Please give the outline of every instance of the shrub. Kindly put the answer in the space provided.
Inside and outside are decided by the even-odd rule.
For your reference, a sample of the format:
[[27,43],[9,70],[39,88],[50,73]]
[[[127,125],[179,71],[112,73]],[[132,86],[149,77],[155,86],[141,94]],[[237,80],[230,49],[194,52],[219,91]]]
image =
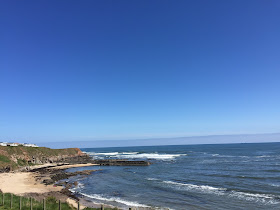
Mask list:
[[48,203],[56,203],[57,201],[55,197],[53,196],[51,196],[47,198],[46,201]]
[[0,156],[0,162],[4,162],[8,163],[12,161],[7,157],[2,155],[0,155]]

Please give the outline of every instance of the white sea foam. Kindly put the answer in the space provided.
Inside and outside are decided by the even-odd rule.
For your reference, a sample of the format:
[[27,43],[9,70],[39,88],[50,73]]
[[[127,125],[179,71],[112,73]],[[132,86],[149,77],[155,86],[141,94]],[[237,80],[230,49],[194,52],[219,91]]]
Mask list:
[[175,159],[175,158],[183,155],[185,154],[166,154],[150,153],[143,153],[139,154],[127,155],[122,154],[116,155],[117,157],[121,158],[125,158],[142,159],[153,159],[162,160]]
[[206,193],[225,194],[223,193],[228,189],[224,188],[218,188],[206,185],[198,185],[182,183],[170,181],[163,181],[163,183],[164,183],[177,186],[178,187],[181,189],[192,190],[194,190]]
[[229,195],[231,197],[236,197],[240,199],[244,199],[248,201],[255,201],[270,204],[279,204],[280,202],[274,199],[276,198],[272,195],[265,194],[249,193],[235,191],[231,191]]
[[146,180],[153,181],[158,181],[160,179],[154,178],[146,178]]
[[137,152],[124,152],[119,154],[126,155],[134,155],[139,153]]
[[215,157],[228,158],[236,158],[241,156],[235,156],[227,155],[215,154],[211,154],[211,156]]
[[212,156],[220,156],[220,154],[212,154]]
[[265,194],[251,193],[236,191],[233,190],[228,192],[226,188],[218,188],[206,185],[200,185],[188,184],[170,181],[163,181],[163,183],[168,184],[170,184],[176,186],[180,189],[182,189],[190,191],[198,191],[198,192],[214,194],[232,197],[249,201],[261,202],[267,204],[278,204],[280,203],[279,198],[277,198],[273,195]]
[[84,188],[84,184],[83,184],[79,182],[78,183],[76,187],[76,189],[80,189]]
[[73,193],[80,191],[79,190],[84,188],[85,187],[84,184],[83,184],[79,182],[78,183],[75,187],[74,187],[68,190],[71,191]]
[[90,194],[81,193],[82,195],[90,198],[99,200],[103,201],[116,202],[129,206],[138,207],[149,207],[149,206],[142,204],[140,204],[136,202],[128,201],[121,199],[117,197],[105,197],[101,195],[97,194],[92,194],[88,195]]
[[276,187],[280,187],[280,184],[270,184],[271,186]]
[[93,153],[93,155],[98,155],[111,156],[117,155],[120,153],[118,152],[112,152],[108,153]]
[[100,152],[102,153],[94,152],[84,152],[90,155],[95,155],[110,156],[114,156],[120,154],[129,155],[138,154],[138,152]]
[[260,156],[254,156],[257,158],[268,158],[273,156],[267,155],[262,155]]
[[174,159],[177,157],[187,155],[185,154],[165,154],[151,153],[147,153],[129,152],[115,152],[101,153],[89,152],[85,152],[88,154],[94,156],[100,156],[104,157],[105,156],[109,156],[113,158],[128,159],[148,159],[167,160]]

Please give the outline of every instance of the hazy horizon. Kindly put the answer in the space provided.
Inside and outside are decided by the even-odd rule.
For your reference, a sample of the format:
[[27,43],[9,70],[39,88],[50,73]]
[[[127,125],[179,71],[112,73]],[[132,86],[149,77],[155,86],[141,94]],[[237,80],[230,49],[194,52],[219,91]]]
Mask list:
[[140,139],[115,140],[92,140],[82,141],[78,140],[74,141],[62,142],[42,142],[37,145],[42,146],[53,148],[64,148],[68,147],[89,148],[116,147],[151,146],[185,145],[204,144],[223,144],[246,143],[279,143],[280,133],[271,133],[269,134],[250,134],[228,135],[219,135],[197,136],[182,137],[166,138],[162,138]]

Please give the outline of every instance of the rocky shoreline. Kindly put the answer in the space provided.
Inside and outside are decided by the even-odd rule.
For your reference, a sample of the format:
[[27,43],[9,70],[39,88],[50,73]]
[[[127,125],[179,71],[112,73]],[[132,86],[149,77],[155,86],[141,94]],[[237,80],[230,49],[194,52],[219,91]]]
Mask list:
[[[38,200],[41,200],[46,197],[51,197],[49,196],[55,197],[60,200],[66,202],[70,198],[76,202],[80,201],[82,205],[83,204],[86,204],[88,208],[89,203],[84,202],[86,201],[81,201],[80,197],[79,197],[71,192],[70,189],[78,185],[79,184],[75,181],[71,182],[67,181],[68,178],[79,175],[83,176],[87,176],[95,172],[100,171],[102,171],[100,169],[96,170],[86,170],[74,172],[66,172],[66,169],[72,167],[69,165],[59,164],[59,166],[52,166],[35,169],[29,171],[29,172],[34,173],[36,173],[35,177],[36,181],[43,184],[47,186],[52,184],[55,188],[59,186],[63,187],[60,191],[56,192],[50,192],[42,194],[36,193],[29,193],[24,195],[29,196],[31,196]],[[97,208],[100,207],[100,204],[91,204],[91,207]],[[61,168],[57,168],[61,166],[66,166],[66,168],[60,169]],[[113,206],[105,206],[108,208],[113,208]]]
[[121,159],[102,159],[98,160],[93,160],[92,162],[99,165],[106,166],[149,166],[151,163],[147,161],[137,161]]
[[[49,159],[43,164],[38,164],[31,166],[23,166],[13,170],[10,168],[2,168],[0,175],[2,180],[6,178],[10,180],[8,181],[2,181],[2,188],[11,193],[28,197],[32,197],[40,201],[48,197],[53,197],[63,202],[67,202],[77,208],[77,202],[79,201],[82,207],[100,208],[100,203],[97,204],[87,200],[80,195],[71,192],[71,189],[79,184],[75,181],[68,181],[69,178],[75,176],[87,176],[102,170],[101,169],[95,170],[87,170],[72,172],[67,172],[66,169],[76,167],[82,167],[98,165],[101,166],[147,166],[151,164],[149,161],[138,161],[119,159],[93,160],[88,154],[82,153],[76,156],[64,157]],[[21,185],[16,190],[4,183],[7,183],[11,180],[20,179],[22,180],[17,182]],[[104,207],[117,209],[116,207],[108,205],[104,205]],[[36,158],[34,161],[38,161]],[[1,180],[0,185],[1,187]]]
[[[68,178],[79,175],[83,176],[87,176],[91,174],[102,170],[103,169],[91,170],[87,170],[72,172],[66,172],[66,169],[58,169],[58,167],[44,167],[41,168],[30,170],[32,172],[36,172],[37,174],[36,179],[37,181],[46,185],[53,185],[62,186],[63,188],[59,193],[55,191],[55,195],[62,198],[65,196],[69,198],[74,199],[76,202],[79,201],[84,205],[88,207],[95,208],[99,208],[101,204],[92,203],[83,198],[83,196],[72,193],[70,189],[77,186],[79,184],[75,181],[71,182],[67,181]],[[147,166],[151,164],[150,162],[146,161],[137,161],[118,159],[93,160],[89,157],[83,156],[82,159],[76,157],[67,160],[72,164],[74,163],[78,165],[81,164],[91,164],[103,166],[113,166],[111,165],[120,166]],[[67,167],[69,163],[62,163],[57,165],[59,166],[69,168],[71,167]],[[116,208],[116,207],[108,205],[103,205],[107,208]]]
[[[71,177],[79,175],[83,176],[87,176],[91,174],[102,170],[103,169],[91,170],[87,170],[72,172],[66,172],[66,168],[70,168],[68,164],[62,163],[55,167],[51,166],[31,170],[29,171],[32,172],[37,173],[36,178],[37,181],[46,185],[52,185],[61,186],[64,188],[60,192],[56,192],[52,195],[49,192],[48,196],[52,196],[60,197],[61,199],[65,200],[65,196],[69,198],[74,199],[76,202],[79,201],[84,205],[88,207],[95,208],[99,208],[100,204],[93,203],[82,198],[84,197],[71,192],[70,189],[77,186],[79,184],[75,181],[70,182],[66,180]],[[91,160],[90,163],[86,163],[87,164],[91,164],[105,166],[113,166],[111,165],[120,166],[147,166],[151,164],[150,162],[146,161],[134,161],[128,160],[110,159],[105,160]],[[33,195],[32,196],[38,199],[42,199],[44,195]],[[74,161],[77,165],[81,164],[85,164],[85,162],[86,161],[79,161]],[[107,208],[116,208],[116,207],[108,205],[103,205]],[[65,169],[58,169],[61,165],[61,167],[65,166]]]

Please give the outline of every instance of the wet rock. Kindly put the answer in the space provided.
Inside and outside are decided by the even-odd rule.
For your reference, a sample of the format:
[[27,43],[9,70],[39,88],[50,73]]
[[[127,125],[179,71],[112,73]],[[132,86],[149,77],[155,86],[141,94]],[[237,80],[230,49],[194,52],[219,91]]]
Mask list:
[[131,160],[115,159],[104,159],[100,160],[95,160],[92,162],[100,165],[109,166],[114,166],[112,165],[117,166],[147,166],[151,164],[150,162],[146,161],[135,161]]

